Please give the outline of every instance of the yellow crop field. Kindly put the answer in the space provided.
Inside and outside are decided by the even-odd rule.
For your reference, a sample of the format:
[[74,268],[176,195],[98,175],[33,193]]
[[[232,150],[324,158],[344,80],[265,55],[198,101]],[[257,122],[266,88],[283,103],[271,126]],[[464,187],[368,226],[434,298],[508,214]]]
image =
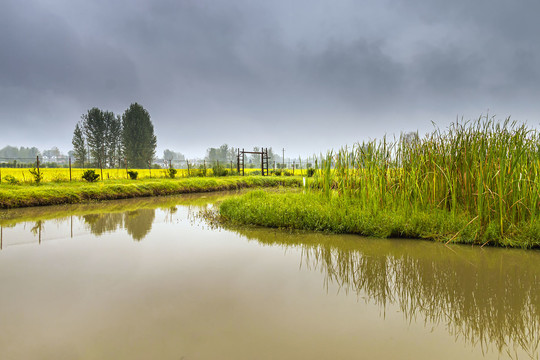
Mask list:
[[[0,178],[1,183],[7,183],[14,180],[21,183],[29,183],[33,182],[33,176],[30,172],[31,168],[0,168]],[[70,180],[70,169],[66,168],[42,168],[40,171],[43,177],[42,182],[65,182]],[[167,178],[167,169],[128,169],[131,171],[138,171],[138,179],[149,178]],[[102,169],[103,180],[129,179],[125,169]],[[177,169],[176,178],[192,176],[202,176],[202,170],[198,169],[190,169],[189,174],[187,169]],[[82,174],[89,169],[71,168],[71,177],[72,181],[82,181]],[[245,173],[248,174],[257,171],[261,169],[245,169]],[[212,176],[212,168],[206,169],[206,176]],[[101,181],[101,169],[92,169],[99,175]]]

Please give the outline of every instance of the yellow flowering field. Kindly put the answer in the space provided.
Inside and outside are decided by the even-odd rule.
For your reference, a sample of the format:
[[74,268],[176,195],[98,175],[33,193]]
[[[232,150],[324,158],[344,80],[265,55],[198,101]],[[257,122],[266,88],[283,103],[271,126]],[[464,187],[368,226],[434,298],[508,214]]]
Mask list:
[[[23,183],[28,183],[33,182],[33,176],[30,172],[31,168],[0,168],[0,175],[2,184],[8,182],[11,176],[17,181]],[[43,168],[39,170],[43,176],[42,182],[60,182],[69,181],[70,177],[70,168]],[[128,169],[131,171],[138,171],[138,179],[149,178],[167,178],[167,169]],[[103,169],[102,171],[104,180],[129,179],[125,169]],[[82,174],[89,169],[71,168],[71,175],[72,181],[82,181]],[[177,169],[176,178],[188,177],[188,169]],[[198,176],[202,171],[198,169],[190,169],[190,176]],[[246,174],[261,170],[260,169],[245,169]],[[206,169],[206,176],[212,176],[212,168]],[[92,169],[99,175],[101,180],[101,173],[100,169]]]

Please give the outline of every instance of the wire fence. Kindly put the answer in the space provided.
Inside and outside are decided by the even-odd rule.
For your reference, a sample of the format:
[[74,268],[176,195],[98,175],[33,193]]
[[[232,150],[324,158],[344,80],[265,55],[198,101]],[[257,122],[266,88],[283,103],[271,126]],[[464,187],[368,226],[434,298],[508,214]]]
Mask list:
[[[147,168],[111,167],[102,167],[90,166],[80,167],[76,166],[70,157],[61,161],[48,161],[42,157],[30,158],[18,158],[0,157],[0,183],[16,184],[33,182],[34,176],[30,171],[37,168],[41,175],[41,182],[56,182],[77,181],[81,180],[85,170],[93,170],[100,175],[100,180],[107,180],[130,179],[130,171],[137,171],[137,178],[165,178],[170,176],[168,169],[176,169],[175,177],[238,175],[238,163],[236,159],[226,161],[199,159],[188,160],[184,159],[168,160],[154,160]],[[285,175],[306,175],[309,168],[313,167],[313,158],[300,159],[294,160],[289,159],[285,162],[280,162],[276,160],[270,160],[268,166],[270,174]],[[262,174],[260,161],[246,158],[244,171],[245,175],[257,175]],[[242,168],[239,173],[242,174]]]
[[[71,168],[100,168],[97,164],[92,165],[80,166],[70,157],[55,159],[39,157],[26,158],[16,157],[0,157],[0,168],[30,168],[39,166],[41,168],[69,168],[71,163]],[[154,159],[150,165],[151,169],[165,169],[169,168],[182,169],[188,169],[211,168],[215,166],[219,166],[233,170],[237,168],[237,159],[231,160],[218,160],[196,159],[189,160],[185,159],[173,159],[169,160],[159,159]],[[299,157],[298,159],[286,159],[285,163],[284,161],[270,159],[269,163],[269,167],[274,170],[279,169],[293,169],[298,170],[313,167],[315,161],[313,157],[309,157],[303,159]],[[245,164],[245,169],[260,169],[261,165],[260,160],[246,159]],[[120,160],[118,166],[102,167],[106,169],[126,168]],[[91,160],[86,162],[88,165],[93,163]]]

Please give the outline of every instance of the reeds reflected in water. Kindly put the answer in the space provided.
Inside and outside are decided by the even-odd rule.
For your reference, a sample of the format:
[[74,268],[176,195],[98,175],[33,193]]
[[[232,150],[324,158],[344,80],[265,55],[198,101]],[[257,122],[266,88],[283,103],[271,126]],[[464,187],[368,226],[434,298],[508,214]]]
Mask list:
[[533,251],[470,248],[465,246],[447,246],[420,241],[368,239],[355,236],[292,233],[273,230],[241,229],[236,232],[265,245],[299,248],[301,254],[300,263],[302,268],[321,272],[325,289],[336,287],[340,291],[355,293],[358,297],[377,304],[383,317],[390,305],[397,306],[404,315],[405,321],[424,321],[426,326],[443,326],[454,336],[485,351],[492,349],[511,356],[519,348],[533,358],[539,357],[540,328],[540,253]]

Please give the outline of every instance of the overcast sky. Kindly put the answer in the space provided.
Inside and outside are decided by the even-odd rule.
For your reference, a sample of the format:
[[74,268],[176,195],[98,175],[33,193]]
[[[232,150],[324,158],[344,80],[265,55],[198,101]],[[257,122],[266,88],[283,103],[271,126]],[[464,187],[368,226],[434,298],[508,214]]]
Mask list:
[[443,128],[458,117],[471,119],[487,112],[502,120],[509,115],[534,127],[540,124],[540,20],[540,3],[536,0],[372,0],[362,1],[274,0],[270,1],[238,0],[161,0],[75,1],[1,0],[0,8],[0,146],[36,146],[41,149],[56,145],[64,152],[70,150],[74,127],[82,114],[93,106],[121,114],[133,101],[142,104],[150,113],[158,141],[158,156],[168,147],[192,157],[204,155],[206,148],[226,143],[234,147],[271,146],[276,150],[285,147],[287,156],[307,155],[368,139],[417,129],[422,134],[432,129],[432,120]]

